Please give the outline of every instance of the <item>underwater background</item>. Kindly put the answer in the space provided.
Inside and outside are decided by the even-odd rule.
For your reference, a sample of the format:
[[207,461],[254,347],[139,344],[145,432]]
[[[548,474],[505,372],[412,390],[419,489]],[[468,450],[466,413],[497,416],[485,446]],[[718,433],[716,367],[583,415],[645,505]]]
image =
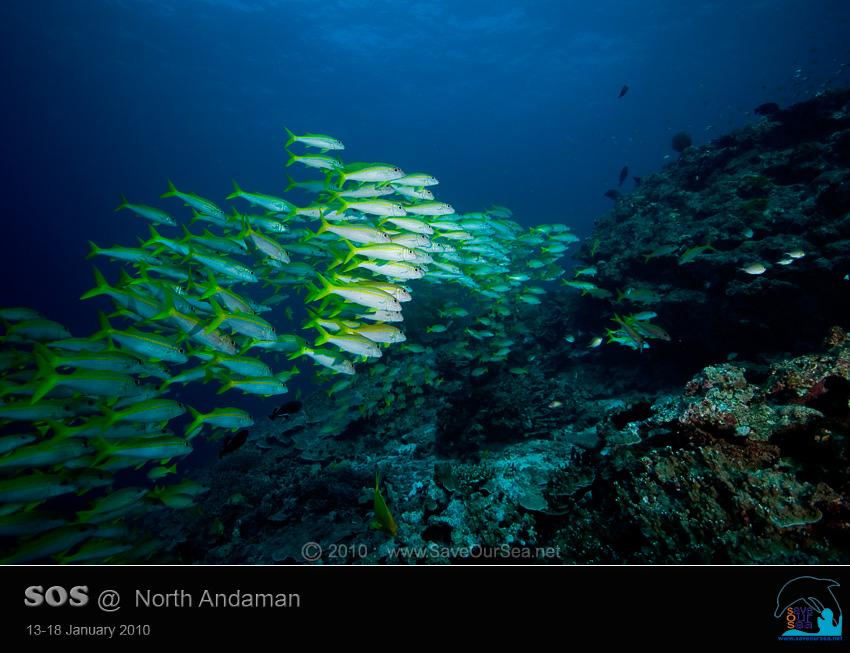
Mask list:
[[[123,466],[116,422],[119,377],[88,376],[49,357],[54,334],[20,327],[22,316],[5,312],[0,421],[5,444],[0,457],[0,559],[6,562],[470,562],[469,551],[489,551],[486,562],[848,562],[847,433],[850,428],[850,310],[850,153],[850,9],[844,2],[486,2],[100,0],[89,2],[4,2],[0,8],[5,94],[2,125],[5,235],[0,241],[4,307],[30,307],[83,338],[104,328],[98,312],[109,313],[110,329],[150,329],[179,347],[188,333],[161,311],[183,310],[171,290],[144,277],[147,263],[134,259],[85,261],[91,245],[135,248],[151,238],[150,220],[116,208],[122,199],[160,207],[199,236],[206,226],[268,255],[268,233],[244,217],[263,203],[225,202],[234,185],[324,212],[298,217],[291,205],[266,211],[289,230],[277,241],[301,266],[297,275],[258,257],[198,259],[207,250],[177,251],[160,242],[145,248],[188,272],[188,297],[205,303],[210,269],[256,303],[278,296],[261,314],[292,347],[258,354],[277,375],[298,365],[283,394],[218,388],[256,376],[214,364],[188,384],[164,384],[162,396],[210,413],[229,406],[251,415],[251,422],[208,419],[201,436],[183,421],[132,436],[170,435]],[[362,328],[344,287],[377,281],[372,272],[350,271],[349,235],[313,235],[332,211],[346,212],[339,189],[388,187],[399,176],[357,178],[352,161],[383,162],[440,180],[411,186],[451,205],[448,213],[415,213],[422,197],[395,195],[410,216],[459,227],[442,230],[458,257],[422,263],[424,277],[403,280],[413,298],[404,308],[404,342],[382,341],[380,362],[360,339],[329,346],[334,366],[351,359],[358,373],[332,374],[305,351],[323,337],[304,305],[341,330]],[[285,126],[297,135],[319,131],[343,142],[340,171],[288,160],[326,150],[288,139]],[[109,298],[79,299],[93,286],[92,263],[125,298],[143,296],[157,308],[114,316]],[[170,180],[238,217],[188,225],[193,211],[165,194]],[[98,410],[22,418],[6,407],[93,396]],[[353,206],[354,223],[398,236],[393,207]],[[236,319],[204,303],[197,319],[227,325]],[[229,266],[239,260],[260,277],[245,287]],[[328,186],[286,192],[288,176]],[[202,355],[235,354],[220,342],[201,346]],[[157,363],[163,356],[133,349],[138,364]],[[252,335],[233,327],[240,356]],[[169,240],[183,238],[180,228],[154,225]],[[304,554],[310,542],[320,543],[325,555]]]

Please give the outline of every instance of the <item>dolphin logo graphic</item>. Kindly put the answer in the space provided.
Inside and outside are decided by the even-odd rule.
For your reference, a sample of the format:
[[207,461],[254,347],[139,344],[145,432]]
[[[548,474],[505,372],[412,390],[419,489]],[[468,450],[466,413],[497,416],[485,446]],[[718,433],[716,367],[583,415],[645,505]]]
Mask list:
[[829,619],[829,626],[836,627],[841,623],[842,612],[832,588],[840,587],[839,583],[833,579],[821,578],[810,576],[801,576],[788,581],[780,590],[777,596],[777,603],[774,615],[778,619],[791,607],[801,604],[810,608],[819,615]]

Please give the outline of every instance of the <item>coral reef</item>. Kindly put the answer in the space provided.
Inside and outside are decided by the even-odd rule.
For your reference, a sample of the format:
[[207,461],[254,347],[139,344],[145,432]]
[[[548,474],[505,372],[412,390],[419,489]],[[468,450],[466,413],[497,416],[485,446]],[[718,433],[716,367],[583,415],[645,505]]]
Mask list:
[[[212,489],[197,514],[168,525],[180,533],[174,553],[178,559],[246,563],[301,562],[305,542],[321,542],[328,562],[468,562],[469,551],[548,548],[558,554],[535,562],[628,563],[807,563],[846,562],[850,543],[850,481],[847,439],[850,428],[848,402],[850,346],[841,343],[823,353],[776,361],[760,383],[750,382],[744,365],[724,364],[705,368],[677,393],[661,393],[650,403],[636,394],[626,399],[588,401],[584,414],[567,405],[525,403],[513,418],[518,437],[506,444],[504,432],[481,432],[475,437],[477,456],[463,459],[440,452],[440,413],[448,408],[451,394],[428,393],[418,410],[404,410],[364,420],[354,408],[337,423],[339,435],[327,435],[327,401],[317,394],[294,421],[272,422],[257,431],[243,449],[217,464],[201,480]],[[400,526],[396,539],[369,528],[369,490],[378,463],[387,481],[387,499]],[[512,392],[496,385],[492,403],[507,402]],[[579,426],[595,420],[590,434]],[[562,412],[557,420],[549,419],[553,410]]]

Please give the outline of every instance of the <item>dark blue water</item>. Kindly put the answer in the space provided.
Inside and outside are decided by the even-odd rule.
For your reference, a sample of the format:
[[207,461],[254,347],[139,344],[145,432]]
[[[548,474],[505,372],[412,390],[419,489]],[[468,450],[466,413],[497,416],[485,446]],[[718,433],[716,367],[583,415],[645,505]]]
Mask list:
[[[128,244],[146,232],[141,220],[113,210],[122,191],[133,201],[153,203],[171,177],[179,186],[221,201],[236,177],[246,188],[279,194],[284,184],[283,128],[332,134],[346,142],[345,161],[388,161],[411,171],[427,171],[441,178],[438,197],[465,211],[495,203],[509,205],[523,224],[562,220],[582,234],[611,203],[602,196],[626,164],[634,175],[647,174],[664,164],[673,132],[689,130],[697,145],[753,119],[752,108],[765,101],[787,103],[813,94],[848,60],[849,4],[840,0],[678,2],[609,0],[593,2],[385,1],[89,0],[85,2],[8,0],[0,5],[0,45],[3,65],[2,138],[3,237],[0,246],[3,304],[31,304],[83,334],[95,328],[94,306],[81,309],[77,298],[90,284],[90,265],[83,260],[89,239],[103,245]],[[616,96],[625,83],[631,88],[622,100]]]

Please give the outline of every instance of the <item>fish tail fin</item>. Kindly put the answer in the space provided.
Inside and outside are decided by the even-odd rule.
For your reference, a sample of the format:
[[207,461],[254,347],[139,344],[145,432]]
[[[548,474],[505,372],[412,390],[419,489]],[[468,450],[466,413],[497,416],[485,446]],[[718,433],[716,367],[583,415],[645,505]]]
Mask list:
[[287,174],[286,176],[288,181],[289,182],[287,186],[285,187],[284,192],[288,192],[293,189],[298,187],[298,182],[295,181],[291,176]]
[[294,360],[306,355],[312,351],[310,347],[305,344],[302,344],[297,351],[292,353],[287,356],[288,360]]
[[[241,224],[241,229],[232,237],[237,239],[244,240],[250,236],[253,232],[250,222],[246,216],[240,215],[238,220]],[[238,221],[234,216],[233,222]]]
[[59,376],[56,372],[52,362],[45,354],[44,350],[34,349],[34,355],[38,371],[36,376],[43,379],[30,400],[30,404],[35,404],[54,388],[59,380]]
[[142,243],[142,247],[147,248],[154,245],[160,245],[164,239],[152,224],[148,226],[150,237],[148,240]]
[[164,309],[150,318],[151,321],[157,321],[167,319],[175,316],[177,313],[171,293],[166,292],[164,296],[165,304]]
[[114,289],[106,280],[102,273],[94,266],[95,287],[83,294],[80,299],[83,300],[115,291]]
[[279,373],[274,375],[277,379],[285,383],[291,378],[299,374],[300,374],[300,370],[294,364],[289,371],[283,371]]
[[99,331],[89,337],[90,340],[95,341],[104,339],[108,339],[113,332],[113,329],[109,322],[107,317],[103,311],[98,311],[98,318],[100,329]]
[[186,406],[193,420],[185,429],[185,436],[188,440],[198,434],[203,427],[206,416],[191,406]]
[[323,215],[320,216],[320,228],[316,231],[316,235],[318,235],[327,232],[329,227],[330,227],[330,223],[325,219]]
[[[323,299],[319,306],[318,305],[317,311],[322,314],[326,313],[331,304],[333,303],[335,298],[330,295]],[[339,309],[335,312],[331,313],[330,317],[335,317],[340,313]]]
[[215,370],[213,366],[208,364],[213,362],[211,360],[207,363],[202,363],[201,367],[205,368],[204,369],[204,374],[203,383],[206,384],[210,382],[218,379]]
[[233,180],[232,183],[234,188],[234,192],[228,195],[225,199],[229,200],[241,197],[243,192],[236,181],[237,180]]
[[287,149],[285,151],[289,154],[289,158],[286,163],[284,167],[288,167],[290,166],[297,161],[298,157]]
[[51,442],[58,442],[67,439],[73,435],[73,429],[61,422],[50,420],[46,420],[47,423],[52,433]]
[[309,308],[305,308],[310,319],[301,326],[305,329],[311,328],[318,324],[318,320],[320,319],[320,315],[315,311]]
[[309,281],[305,282],[305,288],[307,292],[305,299],[305,302],[313,301],[310,299],[313,295],[320,292],[319,288],[316,285]]
[[288,148],[292,143],[296,142],[296,141],[298,137],[291,131],[286,127],[284,127],[285,130],[288,136],[288,139],[285,144],[285,148]]
[[341,262],[342,266],[348,264],[357,254],[357,250],[351,242],[345,239],[344,241],[349,250],[348,254],[344,258]]
[[[33,348],[33,353],[37,355],[42,360],[45,365],[47,365],[50,372],[54,371],[60,362],[59,357],[47,347],[40,343],[34,343]],[[43,370],[39,367],[39,373]]]
[[319,337],[315,341],[313,346],[318,347],[330,341],[331,335],[319,324],[317,323],[312,326],[319,332]]
[[240,224],[246,222],[246,216],[242,214],[234,207],[233,208],[232,214],[225,216],[228,226],[231,224],[238,223]]
[[[119,281],[118,286],[121,288],[125,288],[134,284],[132,283],[138,279],[130,276],[124,268],[119,271]],[[143,275],[142,281],[152,283],[154,282],[145,274],[148,264],[144,263],[139,263],[139,274]]]
[[169,178],[168,182],[168,190],[159,197],[162,198],[174,197],[178,195],[178,192],[172,181]]
[[90,250],[85,259],[90,259],[96,256],[102,252],[102,249],[96,245],[97,244],[90,240],[89,242]]
[[114,424],[119,420],[119,415],[117,411],[108,406],[104,406],[101,410],[101,416],[93,419],[91,423],[96,423],[100,425],[100,431],[104,433]]
[[204,329],[204,333],[210,333],[214,331],[227,319],[227,315],[219,304],[212,298],[210,300],[210,304],[213,310],[214,316],[215,316],[208,326]]
[[343,273],[349,272],[358,268],[360,264],[360,262],[355,261],[348,265],[342,269]]
[[208,277],[209,281],[209,285],[207,290],[199,297],[202,299],[207,299],[217,294],[219,287],[220,287],[213,273],[209,271]]
[[343,170],[332,170],[325,174],[325,180],[326,184],[330,186],[334,177],[338,175],[338,182],[337,186],[341,188],[344,184],[346,180],[345,173]]
[[121,203],[113,210],[117,212],[121,210],[127,208],[129,203],[125,195],[121,194],[120,196],[121,200]]
[[90,466],[95,467],[104,461],[112,455],[114,449],[114,445],[112,445],[103,437],[99,436],[94,438],[92,443],[96,449],[97,453]]
[[315,301],[321,299],[330,295],[333,289],[333,286],[321,273],[315,272],[321,284],[321,288],[316,288],[308,294],[306,301],[309,302]]
[[[76,513],[76,523],[81,524],[87,523],[90,518],[97,514],[95,510],[86,510],[84,511],[80,511]],[[60,564],[67,564],[67,561],[72,557],[63,554],[58,557]]]
[[187,243],[191,240],[194,235],[192,232],[190,232],[185,224],[181,224],[181,228],[183,232],[183,238],[179,242],[183,243]]
[[314,232],[308,229],[307,232],[303,238],[303,241],[306,242],[324,233],[326,233],[330,224],[325,220],[323,216],[320,216],[320,227]]

